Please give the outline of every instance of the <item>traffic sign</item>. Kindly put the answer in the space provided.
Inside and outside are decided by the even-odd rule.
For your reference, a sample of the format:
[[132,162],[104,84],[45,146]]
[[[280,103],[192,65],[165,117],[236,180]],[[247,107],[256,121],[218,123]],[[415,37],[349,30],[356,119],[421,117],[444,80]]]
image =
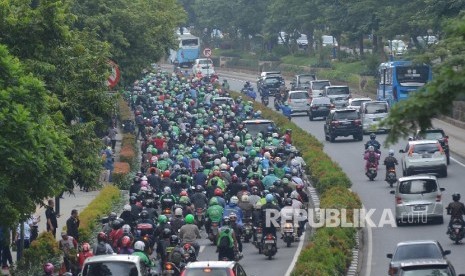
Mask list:
[[212,53],[210,48],[205,48],[203,51],[203,55],[206,57],[211,57]]
[[107,82],[107,86],[111,89],[115,87],[119,81],[120,79],[121,74],[118,66],[116,63],[110,60],[109,59],[108,63],[111,68],[111,75],[108,77]]

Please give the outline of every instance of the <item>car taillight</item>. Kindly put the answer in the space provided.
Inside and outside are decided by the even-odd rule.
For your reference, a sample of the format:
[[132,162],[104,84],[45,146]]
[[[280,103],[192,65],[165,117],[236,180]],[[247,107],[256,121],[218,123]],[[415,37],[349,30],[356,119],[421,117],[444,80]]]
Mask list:
[[185,276],[186,274],[186,270],[183,270],[180,275],[181,276]]
[[355,120],[354,119],[354,123],[356,126],[360,126],[361,124],[361,120],[357,120],[359,119]]
[[398,270],[399,269],[391,267],[389,270],[389,275],[393,275],[392,276],[396,275],[396,274]]
[[402,198],[399,196],[397,196],[396,199],[396,204],[402,204]]
[[228,275],[230,276],[234,276],[234,271],[232,269],[228,269]]
[[339,121],[332,121],[331,124],[331,126],[338,126],[339,125]]
[[172,264],[168,263],[166,264],[165,265],[165,270],[172,270],[173,269]]
[[441,202],[442,198],[442,195],[437,195],[436,198],[436,202]]

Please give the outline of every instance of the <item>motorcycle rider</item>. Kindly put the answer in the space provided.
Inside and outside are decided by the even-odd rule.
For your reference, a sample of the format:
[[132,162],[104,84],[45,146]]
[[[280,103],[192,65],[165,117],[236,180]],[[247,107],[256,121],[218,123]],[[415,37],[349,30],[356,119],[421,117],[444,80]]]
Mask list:
[[276,225],[271,221],[267,221],[267,219],[272,218],[274,213],[274,217],[280,211],[278,206],[273,203],[275,197],[271,194],[267,194],[265,198],[266,202],[261,208],[262,213],[261,214],[262,223],[263,229],[263,234],[262,241],[267,234],[271,234],[275,237],[277,236],[276,233]]
[[242,256],[242,242],[241,237],[243,232],[241,227],[237,224],[237,216],[235,213],[231,213],[229,216],[230,222],[230,226],[233,230],[235,234],[238,247],[238,255],[241,256]]
[[178,231],[185,223],[183,216],[183,210],[180,208],[176,208],[174,213],[174,217],[171,218],[170,223],[173,233],[178,233]]
[[200,248],[200,246],[197,242],[196,240],[201,238],[200,233],[198,227],[194,223],[194,217],[192,214],[188,214],[185,218],[185,220],[186,224],[181,227],[179,231],[179,237],[182,241],[183,244],[189,243],[193,246],[196,252],[196,256],[198,256]]
[[384,163],[384,164],[386,167],[386,176],[385,181],[387,181],[387,178],[389,170],[394,169],[395,171],[395,166],[398,165],[398,161],[397,160],[394,156],[394,150],[392,149],[389,150],[389,155],[385,158]]
[[207,233],[210,233],[211,229],[211,223],[213,222],[217,222],[218,224],[221,222],[222,216],[224,209],[222,206],[220,206],[216,197],[212,197],[214,198],[211,198],[209,203],[209,207],[206,212],[206,219],[205,226]]
[[207,196],[203,193],[204,189],[203,188],[201,185],[197,185],[195,189],[195,193],[190,197],[190,199],[192,203],[195,207],[196,209],[198,208],[205,209],[208,203],[208,200]]
[[235,213],[237,216],[237,224],[242,227],[243,223],[243,213],[241,209],[237,204],[238,204],[239,200],[237,197],[238,196],[232,196],[228,205],[224,208],[223,217],[228,216],[228,218],[231,213]]
[[294,228],[294,235],[298,226],[293,223],[295,222],[295,218],[294,217],[295,213],[293,205],[293,199],[289,198],[286,198],[284,202],[285,206],[281,209],[280,213],[281,223],[281,238],[283,238],[284,234],[284,225],[286,222],[290,222],[293,224]]
[[149,258],[146,252],[145,251],[145,243],[142,241],[137,241],[134,245],[134,252],[132,255],[138,256],[145,265],[150,268],[150,267],[154,267],[155,265]]
[[463,215],[465,215],[465,206],[461,201],[460,203],[461,195],[457,193],[454,193],[452,196],[453,202],[449,203],[450,204],[446,207],[447,213],[447,214],[451,216],[451,218],[448,227],[447,234],[450,234],[450,230],[454,221],[457,220],[461,221],[462,225],[462,227],[465,227],[465,223],[463,219]]
[[239,209],[240,207],[243,212],[244,218],[251,218],[253,209],[253,205],[249,200],[249,195],[245,194],[243,196],[242,194],[241,201],[238,203]]
[[370,139],[365,145],[365,150],[368,150],[369,148],[369,146],[373,146],[375,150],[375,152],[379,154],[381,153],[380,150],[381,145],[380,144],[376,139],[376,135],[375,133],[371,133],[370,135]]
[[176,204],[176,200],[175,196],[172,195],[170,187],[165,187],[164,190],[164,194],[160,197],[161,209],[161,210],[170,209],[170,211],[175,204]]
[[222,226],[219,230],[219,233],[217,243],[218,260],[221,261],[225,258],[229,260],[235,260],[235,251],[237,251],[237,239],[233,229],[230,225],[230,220],[228,215],[223,218]]
[[368,175],[368,170],[370,166],[370,164],[375,164],[377,168],[379,162],[380,156],[375,150],[375,147],[373,146],[369,146],[367,151],[366,151],[364,155],[364,159],[367,161],[365,167],[366,175]]
[[283,105],[279,105],[279,107],[281,110],[283,115],[289,119],[289,121],[291,121],[292,115],[292,110],[289,106],[288,102],[284,102],[284,104]]
[[97,236],[97,241],[98,243],[94,246],[93,251],[93,255],[110,255],[114,253],[113,249],[112,248],[107,242],[107,236],[104,232],[100,232]]

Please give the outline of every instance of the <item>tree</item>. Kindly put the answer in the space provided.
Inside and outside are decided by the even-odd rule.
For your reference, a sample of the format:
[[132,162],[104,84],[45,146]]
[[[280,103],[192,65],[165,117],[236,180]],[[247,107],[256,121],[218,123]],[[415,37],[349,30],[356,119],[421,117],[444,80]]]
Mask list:
[[465,14],[456,19],[449,20],[444,24],[445,28],[445,39],[440,41],[434,52],[426,57],[430,60],[442,60],[436,66],[434,71],[435,75],[433,81],[428,84],[405,101],[398,103],[391,109],[390,114],[384,124],[392,129],[391,130],[386,140],[388,144],[395,143],[399,138],[408,136],[412,131],[419,128],[423,130],[431,126],[431,118],[441,114],[447,115],[454,100],[461,96],[465,95],[465,55],[462,54],[465,50]]
[[0,202],[0,221],[7,226],[11,226],[26,214],[34,212],[37,204],[41,203],[44,198],[61,191],[71,172],[71,163],[65,154],[71,142],[64,129],[63,117],[59,112],[51,114],[51,110],[57,102],[55,98],[47,93],[43,83],[32,75],[25,72],[20,62],[8,53],[6,46],[0,44],[0,169],[0,189],[1,193]]

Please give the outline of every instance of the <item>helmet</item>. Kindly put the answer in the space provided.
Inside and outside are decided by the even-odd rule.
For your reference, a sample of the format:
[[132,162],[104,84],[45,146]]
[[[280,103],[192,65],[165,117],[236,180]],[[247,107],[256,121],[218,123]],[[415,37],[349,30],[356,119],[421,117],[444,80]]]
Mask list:
[[209,202],[209,206],[218,205],[219,203],[218,204],[218,199],[216,197],[212,197],[214,198],[211,198]]
[[239,200],[237,197],[238,196],[232,196],[230,200],[230,203],[233,204],[237,204]]
[[370,135],[370,139],[372,140],[376,139],[376,134],[375,133],[371,133]]
[[178,245],[179,243],[179,237],[176,235],[172,235],[170,238],[170,244],[173,245]]
[[389,151],[389,156],[394,156],[394,151],[395,150],[391,149]]
[[166,223],[168,219],[167,218],[165,215],[161,215],[158,217],[158,221],[160,224],[165,223]]
[[224,225],[228,225],[230,221],[230,220],[229,216],[224,216],[223,219],[223,223]]
[[265,198],[267,203],[271,203],[274,199],[274,196],[271,194],[267,194]]
[[145,243],[142,241],[137,241],[134,245],[134,249],[136,250],[143,251],[145,250]]
[[131,229],[130,225],[126,224],[125,225],[124,224],[122,228],[123,232],[124,233],[130,233]]
[[237,220],[237,216],[233,211],[229,216],[230,221],[236,221]]
[[182,216],[183,214],[183,210],[180,208],[176,208],[174,214],[175,212],[175,216]]
[[196,191],[198,192],[202,192],[204,189],[201,185],[197,185],[196,187]]
[[298,191],[302,191],[304,187],[304,185],[303,184],[299,184],[296,186],[296,190]]
[[131,240],[129,236],[124,236],[121,241],[122,248],[123,247],[129,247],[131,243]]
[[249,202],[249,196],[247,194],[243,194],[245,195],[242,195],[241,200],[243,202]]
[[453,200],[455,201],[459,201],[461,197],[461,195],[457,193],[454,193],[452,196]]
[[112,221],[116,219],[117,218],[117,214],[115,212],[111,212],[109,215],[109,220]]
[[290,198],[286,198],[285,201],[285,205],[288,206],[292,206],[292,199]]
[[214,191],[214,195],[217,196],[223,197],[221,196],[223,196],[223,192],[220,188],[216,188]]
[[171,188],[169,187],[165,187],[164,189],[164,193],[167,194],[171,194]]
[[103,232],[99,232],[97,236],[98,243],[99,242],[108,240],[107,239],[107,235]]
[[181,191],[179,195],[180,197],[184,196],[188,196],[188,195],[187,191],[183,190],[184,191]]
[[247,183],[242,183],[241,186],[241,190],[247,191],[248,190],[248,186]]
[[140,214],[139,215],[142,219],[146,219],[150,216],[149,215],[147,210],[142,210]]
[[299,194],[295,191],[293,191],[290,196],[291,196],[291,199],[298,199],[299,198]]
[[193,224],[194,222],[194,216],[192,214],[188,214],[187,216],[186,214],[185,221],[187,224]]
[[88,243],[83,243],[82,248],[83,252],[87,252],[90,251],[90,244]]
[[45,263],[43,269],[44,269],[44,273],[51,275],[54,273],[54,268],[53,264],[49,263]]
[[170,238],[172,234],[172,230],[169,228],[164,228],[163,231],[162,235],[163,239],[168,239]]
[[374,151],[374,147],[373,146],[369,146],[368,149],[368,151],[373,152]]
[[131,211],[131,206],[129,204],[125,204],[127,205],[124,205],[123,210],[124,211]]
[[170,171],[169,170],[165,170],[163,173],[163,177],[165,178],[169,178],[170,176]]

